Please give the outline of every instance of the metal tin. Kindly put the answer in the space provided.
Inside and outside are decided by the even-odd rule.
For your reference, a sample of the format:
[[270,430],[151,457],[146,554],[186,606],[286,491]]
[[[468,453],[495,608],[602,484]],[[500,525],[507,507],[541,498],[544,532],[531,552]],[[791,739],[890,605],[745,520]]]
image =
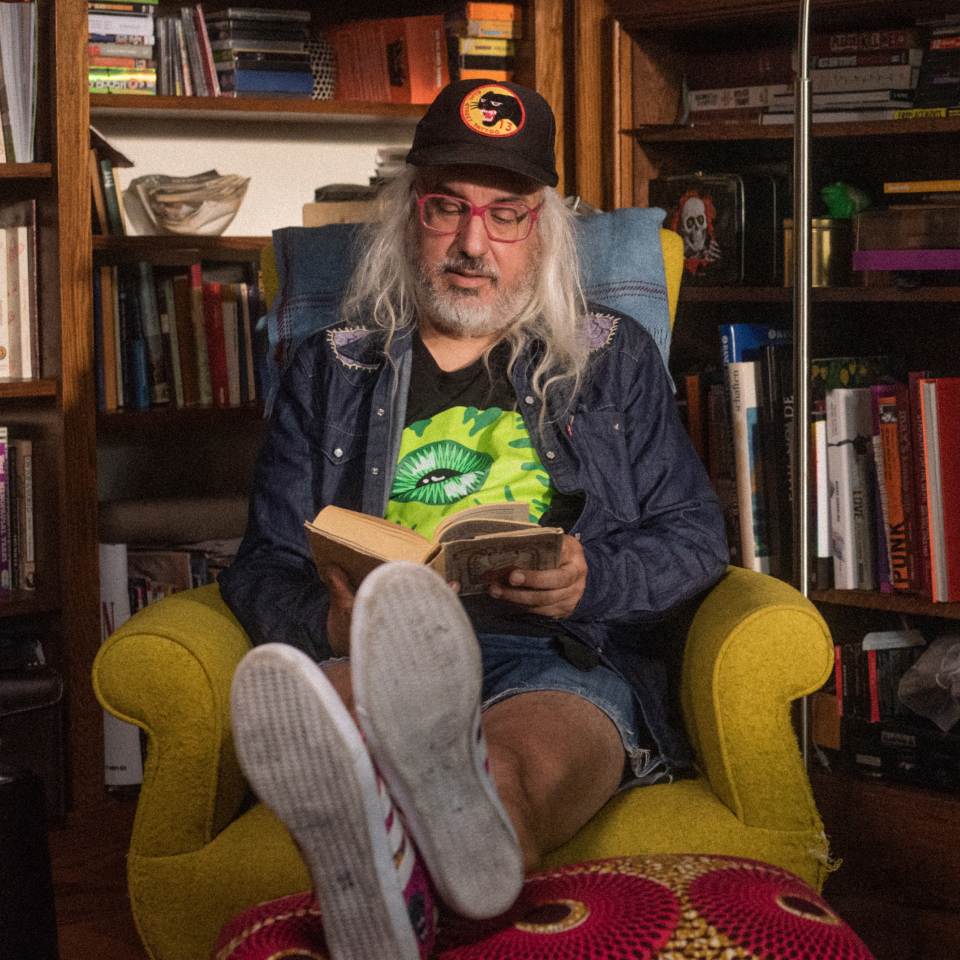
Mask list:
[[661,177],[650,182],[650,205],[662,207],[667,213],[663,226],[680,234],[684,241],[685,262],[684,283],[709,286],[742,284],[769,285],[781,282],[783,261],[781,223],[787,191],[777,177],[767,173],[698,173]]
[[[811,220],[811,271],[813,287],[844,286],[851,284],[853,244],[852,222],[848,219],[819,218]],[[792,286],[793,260],[793,218],[783,221],[784,245],[784,286]]]

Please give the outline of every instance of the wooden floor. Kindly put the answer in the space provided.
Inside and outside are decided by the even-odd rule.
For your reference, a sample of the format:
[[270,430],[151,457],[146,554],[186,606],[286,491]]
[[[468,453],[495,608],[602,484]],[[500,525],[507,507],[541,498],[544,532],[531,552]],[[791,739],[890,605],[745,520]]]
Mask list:
[[[49,835],[56,903],[61,960],[149,960],[135,930],[126,889],[125,856],[136,806],[132,801],[109,798],[97,816],[71,817],[65,825],[53,828]],[[873,951],[877,960],[958,960],[960,956],[960,914],[918,909],[861,895],[845,881],[843,867],[827,881],[824,896]]]

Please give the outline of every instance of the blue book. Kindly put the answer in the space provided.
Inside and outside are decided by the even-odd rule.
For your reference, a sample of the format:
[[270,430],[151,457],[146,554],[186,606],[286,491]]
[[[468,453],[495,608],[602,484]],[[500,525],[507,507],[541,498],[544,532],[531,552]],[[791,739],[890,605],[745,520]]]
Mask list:
[[233,92],[272,92],[295,93],[310,95],[313,89],[313,73],[308,71],[231,70],[217,72],[221,91]]
[[722,364],[725,369],[729,363],[760,359],[760,351],[765,347],[771,345],[792,345],[792,331],[774,327],[766,323],[750,324],[736,324],[723,324],[719,326],[721,345]]

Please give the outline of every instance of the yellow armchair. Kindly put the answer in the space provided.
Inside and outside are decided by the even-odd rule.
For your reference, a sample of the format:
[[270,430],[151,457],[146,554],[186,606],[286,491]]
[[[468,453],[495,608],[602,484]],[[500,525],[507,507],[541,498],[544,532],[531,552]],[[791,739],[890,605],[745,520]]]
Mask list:
[[[254,800],[238,766],[232,743],[229,704],[230,679],[251,643],[212,585],[170,597],[136,614],[107,640],[95,661],[93,679],[96,695],[107,711],[146,730],[149,745],[128,863],[129,890],[135,922],[148,952],[156,960],[200,960],[208,956],[222,923],[250,905],[309,888],[310,879],[285,828],[265,807]],[[698,757],[699,778],[632,790],[613,798],[579,834],[550,857],[551,866],[625,854],[669,852],[733,854],[784,866],[820,890],[828,868],[827,846],[791,722],[791,701],[817,689],[829,677],[833,650],[826,625],[811,603],[779,580],[731,567],[699,608],[688,635],[682,678],[682,713]]]

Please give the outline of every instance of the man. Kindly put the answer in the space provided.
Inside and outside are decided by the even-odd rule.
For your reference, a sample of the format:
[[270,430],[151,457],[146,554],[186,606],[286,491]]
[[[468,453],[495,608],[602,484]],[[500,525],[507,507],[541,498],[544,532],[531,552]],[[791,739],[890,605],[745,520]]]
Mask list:
[[[571,215],[556,192],[553,115],[541,96],[513,83],[459,81],[445,87],[418,126],[407,169],[386,191],[384,221],[371,227],[345,303],[343,323],[306,341],[283,376],[256,476],[248,529],[235,565],[220,578],[223,595],[257,646],[238,669],[231,706],[239,758],[256,792],[287,823],[311,870],[335,960],[427,955],[432,938],[432,891],[454,910],[478,918],[503,913],[517,896],[524,873],[583,826],[620,787],[666,778],[688,763],[688,749],[668,714],[665,666],[657,651],[672,611],[712,586],[728,559],[720,506],[682,428],[658,348],[635,320],[582,302]],[[336,571],[320,583],[301,526],[328,503],[385,517],[429,534],[441,518],[464,506],[509,499],[530,503],[531,519],[567,530],[557,570],[513,572],[466,612],[451,585],[419,565],[386,564],[357,587]]]

